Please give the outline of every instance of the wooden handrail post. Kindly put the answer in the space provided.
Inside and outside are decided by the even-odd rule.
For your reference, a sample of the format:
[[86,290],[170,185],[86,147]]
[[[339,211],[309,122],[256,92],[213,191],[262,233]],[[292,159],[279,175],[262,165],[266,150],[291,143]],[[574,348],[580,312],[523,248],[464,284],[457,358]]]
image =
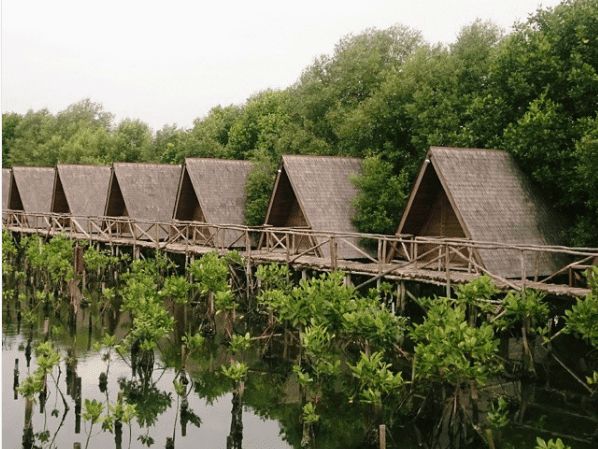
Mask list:
[[451,287],[450,266],[450,258],[449,247],[448,243],[446,244],[445,245],[445,261],[446,283],[446,297],[449,298],[451,297]]
[[525,250],[521,248],[520,253],[521,277],[522,287],[523,288],[525,288],[527,276],[526,272],[525,259]]
[[337,244],[336,240],[334,236],[331,236],[329,242],[330,250],[331,266],[332,270],[336,270],[336,269],[338,265],[337,256]]

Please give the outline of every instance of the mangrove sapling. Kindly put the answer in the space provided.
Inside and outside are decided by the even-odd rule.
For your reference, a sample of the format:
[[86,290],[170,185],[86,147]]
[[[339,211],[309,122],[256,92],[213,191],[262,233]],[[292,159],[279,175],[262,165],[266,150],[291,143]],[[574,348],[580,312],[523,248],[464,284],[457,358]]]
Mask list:
[[195,260],[187,267],[199,292],[202,297],[207,297],[208,302],[207,307],[209,316],[213,317],[215,311],[214,304],[214,298],[216,293],[220,291],[224,291],[229,288],[228,281],[229,270],[226,261],[218,256],[217,252],[211,252],[204,255],[199,259]]
[[582,299],[578,298],[573,306],[565,312],[565,328],[564,332],[576,335],[580,337],[592,346],[593,348],[598,349],[598,267],[593,267],[587,274],[588,283],[591,291]]
[[[499,373],[502,368],[498,354],[499,340],[495,337],[493,325],[485,323],[472,327],[466,317],[466,305],[444,298],[436,298],[420,302],[428,309],[423,323],[414,325],[410,334],[415,344],[415,350],[413,362],[413,381],[418,388],[428,392],[434,391],[434,386],[440,386],[446,409],[438,423],[436,432],[440,432],[443,427],[448,430],[449,436],[456,445],[467,435],[467,423],[477,430],[476,409],[476,401],[478,388],[486,383],[490,377]],[[471,399],[473,413],[470,414],[462,402],[463,392]],[[448,387],[450,394],[446,395]]]
[[314,426],[319,422],[320,416],[316,412],[316,405],[312,402],[308,402],[303,405],[302,412],[303,433],[301,441],[301,447],[304,448],[310,447],[315,440],[315,431]]
[[94,425],[101,422],[101,417],[104,407],[102,403],[94,399],[93,400],[85,399],[84,403],[84,407],[83,418],[85,422],[89,422],[89,428],[87,431],[87,436],[86,440],[85,449],[88,448],[91,437],[93,430]]
[[204,347],[205,343],[205,339],[199,332],[194,334],[185,334],[182,338],[182,366],[184,370],[188,362],[187,361],[191,354],[199,352]]
[[496,443],[500,438],[500,433],[509,423],[509,406],[507,400],[501,395],[497,400],[492,402],[490,408],[486,415],[486,419],[488,426],[485,431],[486,441],[490,449],[497,449]]
[[350,303],[352,310],[345,312],[342,316],[342,326],[343,336],[351,341],[355,341],[367,355],[371,354],[372,348],[376,351],[394,348],[398,349],[406,333],[408,321],[406,317],[398,316],[388,310],[385,304],[380,303],[377,299],[369,298],[362,298]]
[[544,295],[538,292],[529,289],[525,289],[519,292],[509,292],[503,301],[503,310],[502,317],[496,320],[495,324],[499,329],[504,330],[508,329],[515,325],[520,326],[523,346],[524,350],[524,367],[530,372],[535,374],[534,359],[529,340],[533,336],[546,334],[547,330],[543,325],[547,322],[549,313],[549,307],[544,301]]
[[230,338],[233,333],[233,324],[236,319],[237,301],[231,289],[227,289],[216,292],[214,296],[214,300],[216,311],[216,315],[220,313],[224,314],[225,329],[226,335]]
[[118,399],[114,404],[110,404],[108,408],[108,413],[104,419],[103,425],[109,430],[114,430],[116,442],[118,447],[119,434],[122,434],[122,424],[127,424],[129,432],[128,447],[130,449],[132,438],[132,431],[131,424],[133,419],[136,415],[136,406],[123,401],[122,396],[120,393]]
[[386,403],[395,403],[395,399],[401,399],[404,394],[404,388],[407,382],[403,378],[401,372],[393,373],[391,370],[391,364],[384,361],[382,352],[374,352],[369,356],[362,352],[360,358],[355,365],[349,364],[353,377],[357,380],[357,384],[358,400],[363,403],[368,404],[372,407],[372,411],[373,423],[372,430],[376,430],[381,424],[386,424],[384,405]]
[[471,326],[475,326],[477,322],[488,314],[494,312],[500,302],[492,300],[499,291],[490,277],[486,275],[483,275],[466,284],[460,285],[456,287],[456,301],[466,306],[467,310],[466,315]]
[[159,294],[163,298],[170,299],[174,304],[183,306],[183,329],[187,332],[189,331],[188,326],[188,313],[187,304],[189,303],[189,299],[192,286],[184,276],[169,276],[164,281],[164,285]]

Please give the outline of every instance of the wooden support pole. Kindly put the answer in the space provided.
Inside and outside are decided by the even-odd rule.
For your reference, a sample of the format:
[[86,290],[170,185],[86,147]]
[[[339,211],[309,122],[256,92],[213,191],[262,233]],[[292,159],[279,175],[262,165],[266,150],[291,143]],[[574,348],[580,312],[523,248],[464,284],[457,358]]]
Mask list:
[[334,236],[332,236],[329,241],[330,251],[331,266],[332,270],[336,270],[337,266],[337,244],[336,240]]
[[354,285],[352,283],[351,275],[350,273],[346,273],[344,277],[344,282],[343,282],[345,286],[350,286]]
[[386,427],[384,424],[380,424],[382,425],[379,425],[379,449],[386,449]]
[[403,314],[405,310],[406,306],[406,286],[404,281],[401,281],[398,286],[397,300],[398,304],[397,305],[397,309],[400,310],[401,314]]
[[451,288],[450,267],[450,258],[449,247],[447,243],[445,246],[445,261],[446,283],[446,297],[449,298],[451,297]]

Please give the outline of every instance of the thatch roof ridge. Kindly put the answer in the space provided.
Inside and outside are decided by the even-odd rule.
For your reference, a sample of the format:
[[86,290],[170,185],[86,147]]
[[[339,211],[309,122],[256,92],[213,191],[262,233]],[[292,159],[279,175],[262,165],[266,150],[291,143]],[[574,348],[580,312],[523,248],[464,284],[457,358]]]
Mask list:
[[361,158],[349,156],[341,156],[327,155],[295,154],[287,154],[282,156],[282,160],[289,159],[295,159],[293,158],[302,159],[318,159],[339,160],[350,160],[362,162]]
[[[236,160],[212,158],[186,158],[183,170],[187,171],[206,221],[213,224],[244,224],[245,201],[246,197],[245,191],[246,181],[254,162],[243,160]],[[181,177],[185,174],[182,170]]]
[[25,166],[17,166],[12,169],[13,173],[13,177],[18,189],[23,206],[25,212],[38,213],[43,213],[50,212],[55,175],[55,167]]
[[435,146],[431,146],[428,151],[428,154],[432,153],[439,151],[447,151],[445,150],[452,151],[466,152],[479,153],[486,153],[490,152],[503,154],[505,153],[510,154],[503,150],[492,148],[487,148],[489,149],[484,148],[462,147],[451,147]]
[[57,172],[57,182],[59,179],[66,198],[70,213],[75,216],[101,216],[104,214],[111,172],[110,166],[104,165],[80,164],[57,164],[56,168]]
[[193,161],[216,161],[230,163],[237,163],[242,165],[243,164],[252,163],[252,161],[250,160],[236,159],[230,159],[214,157],[185,157],[185,162],[190,160]]

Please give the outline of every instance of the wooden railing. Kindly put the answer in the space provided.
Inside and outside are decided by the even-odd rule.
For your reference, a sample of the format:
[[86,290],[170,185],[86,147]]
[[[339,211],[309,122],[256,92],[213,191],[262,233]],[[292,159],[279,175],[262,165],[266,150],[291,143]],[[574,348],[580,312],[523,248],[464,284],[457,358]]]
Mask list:
[[[575,248],[559,246],[526,245],[406,235],[395,236],[347,232],[322,232],[304,228],[251,227],[232,224],[215,224],[187,221],[160,222],[144,220],[135,220],[128,217],[85,217],[48,213],[26,213],[21,211],[3,210],[3,225],[10,230],[50,235],[63,234],[75,239],[164,248],[187,253],[198,247],[213,248],[222,252],[236,248],[249,257],[269,255],[290,263],[310,264],[331,269],[352,267],[355,272],[366,268],[373,279],[384,277],[396,271],[421,270],[444,273],[448,287],[453,277],[460,273],[486,274],[503,284],[518,290],[528,282],[573,285],[580,272],[598,263],[598,248]],[[488,270],[481,261],[480,251],[492,255],[507,251],[512,255],[517,253],[520,264],[517,275],[505,277]],[[547,257],[560,262],[550,273],[529,269],[530,261],[539,261]],[[350,258],[344,257],[349,252]]]

